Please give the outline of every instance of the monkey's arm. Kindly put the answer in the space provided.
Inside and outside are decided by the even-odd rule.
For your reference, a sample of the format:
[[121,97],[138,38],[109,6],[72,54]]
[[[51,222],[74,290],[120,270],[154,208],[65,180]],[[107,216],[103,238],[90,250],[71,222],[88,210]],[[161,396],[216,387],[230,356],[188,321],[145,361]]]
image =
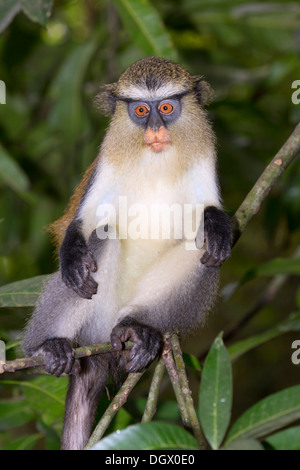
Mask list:
[[[213,206],[209,206],[205,208],[204,215],[204,235],[206,243],[206,250],[200,261],[207,267],[219,266],[230,256],[231,250],[231,232],[230,221],[227,215],[221,210]],[[201,250],[202,247],[199,238],[199,230],[196,237],[196,247]]]
[[87,299],[91,299],[93,295],[97,293],[98,283],[91,277],[91,272],[97,272],[97,265],[93,254],[91,250],[89,250],[81,231],[81,225],[80,221],[74,219],[69,226],[59,252],[60,262],[60,267],[64,283],[75,291],[80,296]]
[[27,356],[36,356],[41,355],[45,357],[45,369],[50,373],[57,376],[61,375],[63,372],[70,373],[74,362],[72,342],[75,338],[80,325],[80,321],[84,322],[85,316],[82,307],[84,300],[80,298],[77,302],[77,309],[71,307],[76,305],[77,294],[72,289],[68,289],[61,279],[61,272],[56,272],[49,280],[40,298],[26,329],[22,345],[23,352]]

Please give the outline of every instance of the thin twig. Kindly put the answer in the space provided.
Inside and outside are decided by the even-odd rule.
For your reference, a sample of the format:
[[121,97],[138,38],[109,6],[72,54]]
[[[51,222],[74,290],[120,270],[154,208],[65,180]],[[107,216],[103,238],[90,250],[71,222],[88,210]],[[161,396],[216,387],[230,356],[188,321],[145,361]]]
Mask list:
[[186,405],[183,391],[181,388],[178,374],[172,353],[172,349],[170,341],[168,337],[165,337],[165,346],[162,355],[163,361],[165,365],[172,384],[173,388],[176,398],[184,427],[191,428],[191,426],[189,417]]
[[206,450],[209,448],[206,441],[201,428],[195,409],[193,401],[191,389],[190,389],[186,373],[185,366],[180,345],[178,336],[177,334],[173,334],[170,339],[179,377],[180,385],[182,391],[184,396],[191,426],[194,435],[198,443],[201,450]]
[[112,420],[118,411],[126,402],[129,394],[135,386],[140,379],[144,372],[140,372],[138,373],[133,373],[129,374],[127,378],[118,392],[113,399],[100,420],[90,438],[84,450],[89,450],[100,440],[107,429]]
[[156,366],[153,376],[150,388],[146,405],[141,422],[150,422],[152,419],[156,411],[159,392],[161,383],[163,378],[165,366],[161,358]]
[[272,160],[267,166],[236,212],[233,218],[233,232],[234,236],[233,241],[233,245],[235,244],[252,218],[260,209],[262,204],[275,184],[294,159],[300,154],[300,124],[299,122],[293,132]]

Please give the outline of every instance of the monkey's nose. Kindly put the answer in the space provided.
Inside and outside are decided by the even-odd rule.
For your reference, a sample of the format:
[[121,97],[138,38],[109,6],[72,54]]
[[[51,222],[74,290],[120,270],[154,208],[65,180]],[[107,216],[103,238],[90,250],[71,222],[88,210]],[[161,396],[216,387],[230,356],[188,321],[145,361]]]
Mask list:
[[162,126],[163,128],[164,126],[164,124],[159,114],[154,110],[152,110],[147,124],[148,124],[148,127],[152,129],[156,134]]
[[163,126],[162,126],[156,131],[152,128],[149,127],[146,131],[144,135],[144,140],[146,144],[160,143],[171,143],[171,141],[169,133],[165,127]]

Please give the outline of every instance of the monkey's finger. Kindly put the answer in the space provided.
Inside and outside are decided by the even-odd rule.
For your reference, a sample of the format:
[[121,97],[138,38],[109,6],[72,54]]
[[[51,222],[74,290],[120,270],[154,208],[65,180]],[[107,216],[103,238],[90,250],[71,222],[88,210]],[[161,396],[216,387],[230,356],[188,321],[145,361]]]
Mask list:
[[74,266],[72,271],[68,271],[64,272],[62,278],[64,282],[68,287],[72,287],[73,288],[81,285],[84,279],[88,274],[88,270],[85,271],[81,266]]
[[67,346],[65,346],[64,349],[66,359],[64,371],[66,374],[70,374],[71,370],[72,370],[75,359],[74,356],[74,352],[72,348],[71,349]]
[[73,286],[72,289],[81,297],[85,299],[92,299],[93,293],[91,290],[84,285],[80,285],[82,286]]
[[92,278],[86,277],[88,278],[78,280],[78,282],[77,283],[73,282],[72,283],[70,287],[80,296],[86,299],[91,299],[93,295],[97,293],[98,284]]
[[54,376],[59,377],[65,372],[67,362],[67,358],[65,357],[61,359],[61,360],[58,364],[54,371],[52,373]]
[[122,350],[123,348],[122,342],[120,338],[117,333],[112,333],[111,336],[111,343],[114,349],[118,350]]
[[210,260],[212,256],[212,254],[210,252],[206,251],[203,255],[201,259],[201,263],[206,265]]
[[62,358],[59,356],[55,356],[51,353],[46,353],[45,358],[45,368],[47,372],[54,376],[58,377],[62,374],[64,370],[65,364],[64,358]]
[[97,293],[98,283],[89,275],[85,280],[84,282],[87,287],[89,287],[91,291],[95,294]]
[[126,368],[127,372],[131,373],[134,372],[138,372],[144,370],[152,361],[153,360],[152,355],[147,352],[144,348],[139,346],[135,351],[136,352],[131,351],[130,358],[132,359],[127,363]]
[[96,272],[98,268],[97,269],[97,264],[93,255],[90,251],[84,256],[83,261],[86,267],[88,267],[92,272]]
[[74,363],[73,364],[72,369],[69,374],[71,375],[75,375],[80,373],[81,369],[80,361],[79,359],[75,359]]
[[207,267],[217,267],[221,265],[223,261],[211,254],[206,252],[201,259],[202,264],[203,264]]

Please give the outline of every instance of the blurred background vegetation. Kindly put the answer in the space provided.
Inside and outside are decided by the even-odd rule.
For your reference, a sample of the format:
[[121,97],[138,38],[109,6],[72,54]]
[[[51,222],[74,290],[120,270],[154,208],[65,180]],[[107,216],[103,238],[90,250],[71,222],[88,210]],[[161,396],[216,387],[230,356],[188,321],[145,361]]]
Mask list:
[[[1,0],[0,7],[0,78],[6,85],[6,104],[0,104],[0,285],[52,272],[58,267],[45,227],[63,213],[68,200],[85,169],[94,159],[108,123],[93,106],[92,100],[100,84],[115,81],[123,70],[133,62],[148,55],[162,56],[180,62],[192,73],[204,75],[215,91],[215,99],[208,109],[218,138],[219,172],[224,204],[229,215],[233,215],[267,164],[288,137],[300,119],[300,107],[291,102],[293,80],[300,79],[300,5],[295,2],[272,1],[248,2],[233,0],[75,0],[55,1],[43,0],[41,8],[26,0]],[[255,276],[250,282],[239,284],[247,272],[275,258],[291,258],[300,245],[300,161],[295,161],[281,179],[234,249],[231,259],[222,267],[222,294],[218,307],[199,338],[183,345],[183,349],[200,357],[220,330],[225,330],[257,304],[271,280],[270,276]],[[299,383],[299,368],[291,363],[291,342],[300,338],[300,331],[284,335],[244,355],[234,366],[234,417],[263,396]],[[244,329],[239,329],[235,338],[242,338],[266,329],[284,319],[300,305],[299,276],[291,274],[275,296]],[[13,340],[23,328],[29,309],[0,309],[0,334],[4,340]],[[0,396],[7,398],[14,392],[3,385]],[[2,441],[8,443],[10,433]]]

